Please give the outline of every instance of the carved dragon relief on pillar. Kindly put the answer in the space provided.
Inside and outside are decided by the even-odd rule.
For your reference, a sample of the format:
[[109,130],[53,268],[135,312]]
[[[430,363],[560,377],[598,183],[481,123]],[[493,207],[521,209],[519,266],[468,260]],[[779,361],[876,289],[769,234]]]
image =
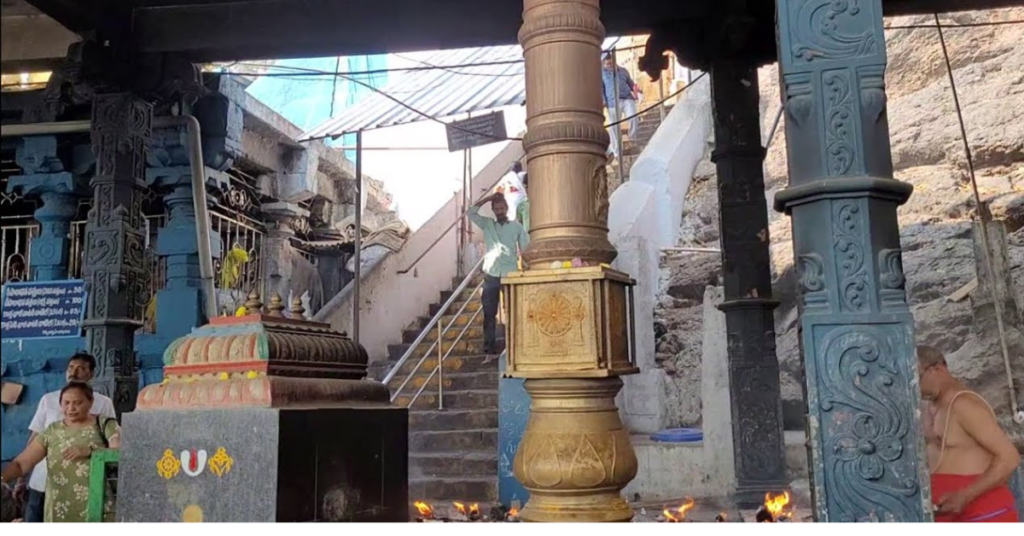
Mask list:
[[907,305],[896,210],[913,192],[910,186],[893,179],[884,83],[886,61],[881,0],[778,0],[780,74],[786,107],[791,186],[777,197],[776,208],[793,216],[795,251],[803,294],[802,341],[806,371],[815,513],[819,521],[929,521],[932,516],[926,461],[919,433],[920,393],[914,348],[913,319]]

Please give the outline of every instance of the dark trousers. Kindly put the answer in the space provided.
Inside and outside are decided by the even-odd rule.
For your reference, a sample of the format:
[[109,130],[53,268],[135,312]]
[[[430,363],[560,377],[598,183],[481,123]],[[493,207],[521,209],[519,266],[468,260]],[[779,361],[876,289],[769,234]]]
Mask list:
[[495,353],[496,333],[496,319],[499,306],[502,289],[500,278],[485,275],[485,279],[483,288],[482,303],[484,319],[484,328],[485,352],[489,354]]
[[44,520],[44,514],[45,494],[29,489],[27,495],[24,514],[24,522],[31,523],[42,523]]

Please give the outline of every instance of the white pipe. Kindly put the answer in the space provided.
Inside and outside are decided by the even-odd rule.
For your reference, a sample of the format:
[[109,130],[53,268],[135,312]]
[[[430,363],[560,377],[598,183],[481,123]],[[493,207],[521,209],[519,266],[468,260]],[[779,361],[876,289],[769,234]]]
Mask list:
[[[188,140],[187,150],[190,161],[193,191],[193,200],[196,217],[196,229],[201,276],[205,298],[206,314],[209,319],[217,315],[217,307],[210,236],[211,223],[209,215],[205,185],[206,175],[202,149],[201,128],[197,119],[190,115],[155,118],[152,125],[156,128],[186,127]],[[0,137],[19,137],[79,133],[90,132],[92,123],[88,120],[9,125],[0,126]]]
[[89,132],[91,128],[91,121],[87,120],[74,121],[8,125],[3,125],[0,129],[1,137],[25,137],[30,136],[64,134],[79,133]]
[[217,299],[215,287],[210,231],[213,226],[209,214],[206,188],[206,170],[202,147],[201,126],[198,120],[192,115],[154,118],[154,127],[169,127],[182,126],[186,127],[188,142],[187,150],[190,162],[195,218],[201,281],[205,296],[206,316],[211,319],[217,316]]

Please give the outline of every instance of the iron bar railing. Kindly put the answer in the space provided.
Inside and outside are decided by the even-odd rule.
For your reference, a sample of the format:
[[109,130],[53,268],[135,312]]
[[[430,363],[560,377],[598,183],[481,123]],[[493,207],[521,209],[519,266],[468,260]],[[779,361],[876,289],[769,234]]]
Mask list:
[[483,309],[478,309],[464,326],[456,339],[451,344],[442,357],[439,350],[439,358],[438,363],[418,391],[409,402],[408,407],[412,407],[432,380],[435,375],[439,375],[438,388],[439,395],[438,398],[438,409],[443,410],[443,390],[444,386],[443,369],[444,362],[461,340],[480,314]]
[[[403,355],[383,380],[384,385],[389,385],[394,379],[419,346],[423,343],[427,336],[435,327],[439,329],[438,338],[425,352],[415,367],[406,377],[403,383],[394,391],[391,400],[395,401],[414,376],[418,373],[424,362],[428,359],[435,348],[442,349],[444,344],[444,335],[457,321],[459,317],[470,303],[470,299],[466,299],[450,323],[442,327],[442,319],[452,307],[462,296],[473,280],[482,269],[484,259],[482,258],[467,275],[428,323]],[[481,281],[469,295],[470,298],[480,292],[485,282]],[[465,328],[449,349],[449,353],[460,341],[466,330]],[[439,366],[443,364],[443,360],[447,355],[442,356],[439,349]],[[466,325],[471,325],[477,315]],[[443,392],[439,391],[440,395],[439,400],[443,397]]]
[[28,223],[3,226],[0,230],[0,252],[2,252],[2,283],[24,281],[30,279],[30,245],[33,238],[38,235],[39,228],[37,223]]

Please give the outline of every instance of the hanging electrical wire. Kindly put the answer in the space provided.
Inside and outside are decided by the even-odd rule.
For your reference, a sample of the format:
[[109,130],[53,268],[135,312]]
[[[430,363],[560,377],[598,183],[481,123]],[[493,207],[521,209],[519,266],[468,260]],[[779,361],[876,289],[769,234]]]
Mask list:
[[1013,417],[1018,424],[1024,425],[1024,413],[1019,406],[1012,371],[1003,315],[1003,302],[997,291],[999,286],[995,273],[993,259],[994,255],[991,245],[988,223],[988,215],[981,198],[976,176],[972,150],[969,142],[952,66],[943,31],[944,26],[936,12],[934,19],[936,24],[932,27],[937,30],[944,59],[959,124],[963,146],[965,152],[971,185],[982,234],[982,244],[984,251],[984,260],[988,270],[990,293],[993,300],[999,338],[1006,371]]
[[[435,122],[465,133],[487,137],[499,141],[522,141],[522,137],[499,137],[458,126],[431,115],[416,108],[395,97],[387,92],[360,80],[335,73],[330,73],[356,84],[363,86],[427,120]],[[642,110],[635,114],[612,123],[606,124],[604,128],[611,128],[637,117],[659,106],[681,94],[706,75],[706,73],[702,73],[688,84],[656,103]],[[298,142],[305,142],[326,139],[335,139],[344,133],[333,134],[302,139]],[[310,69],[295,67],[288,67],[299,75],[322,72]]]

